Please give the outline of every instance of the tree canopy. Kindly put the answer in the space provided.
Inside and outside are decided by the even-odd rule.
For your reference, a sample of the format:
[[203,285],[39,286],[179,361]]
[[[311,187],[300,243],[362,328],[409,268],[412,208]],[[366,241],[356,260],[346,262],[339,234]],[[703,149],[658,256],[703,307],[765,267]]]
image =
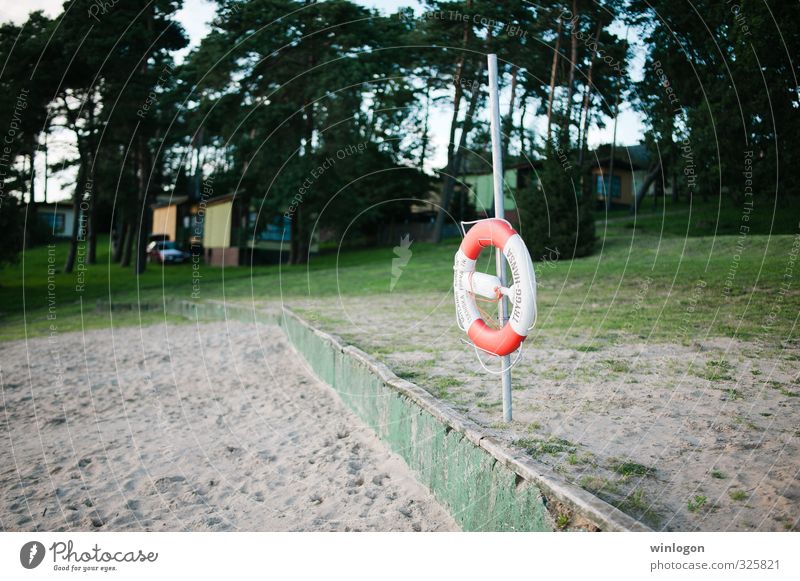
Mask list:
[[[439,240],[452,216],[463,173],[489,160],[485,54],[498,54],[503,101],[504,153],[509,163],[529,164],[537,178],[518,192],[521,225],[545,246],[555,243],[541,232],[562,232],[561,253],[590,253],[594,240],[588,172],[595,160],[589,153],[589,132],[613,120],[627,103],[642,114],[651,161],[647,183],[672,181],[674,194],[722,196],[741,201],[749,192],[741,174],[746,171],[762,195],[795,195],[798,174],[776,169],[799,152],[792,137],[798,128],[798,6],[744,2],[733,11],[729,3],[620,0],[587,1],[491,2],[480,0],[427,0],[419,7],[385,14],[352,1],[219,0],[207,34],[192,47],[177,18],[181,0],[102,5],[86,0],[68,0],[54,19],[34,11],[23,24],[0,24],[0,96],[5,144],[2,159],[2,260],[13,259],[34,230],[22,233],[48,192],[36,191],[37,169],[70,177],[75,224],[67,270],[74,267],[79,243],[85,238],[92,263],[98,232],[111,231],[115,259],[142,272],[152,204],[165,196],[200,199],[204,182],[213,179],[215,195],[234,195],[257,220],[241,233],[243,245],[278,215],[287,218],[291,262],[304,262],[320,230],[372,241],[385,222],[408,219],[410,207],[427,202],[438,208],[433,238]],[[432,115],[437,110],[447,115],[444,166],[433,168]],[[54,140],[71,144],[52,154]]]

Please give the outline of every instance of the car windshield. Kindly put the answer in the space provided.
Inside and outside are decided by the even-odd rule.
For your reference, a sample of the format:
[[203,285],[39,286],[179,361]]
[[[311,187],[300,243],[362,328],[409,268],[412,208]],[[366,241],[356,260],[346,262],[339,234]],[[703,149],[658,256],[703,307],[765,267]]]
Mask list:
[[173,249],[171,250],[177,249],[177,244],[174,242],[170,241],[166,241],[164,242],[159,242],[158,246],[160,250],[168,250]]

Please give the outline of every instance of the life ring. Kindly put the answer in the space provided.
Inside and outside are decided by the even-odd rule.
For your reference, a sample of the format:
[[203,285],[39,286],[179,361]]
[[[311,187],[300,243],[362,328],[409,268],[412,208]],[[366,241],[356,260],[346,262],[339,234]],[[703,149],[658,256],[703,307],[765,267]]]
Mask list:
[[[536,318],[536,286],[535,273],[529,252],[518,233],[503,219],[485,219],[475,223],[466,234],[455,257],[454,290],[457,317],[460,326],[479,349],[500,356],[506,356],[516,350],[525,339]],[[513,283],[509,288],[503,288],[499,277],[475,271],[477,261],[482,249],[492,245],[499,249],[506,258]],[[475,299],[475,294],[497,300],[504,294],[509,298],[511,309],[508,322],[499,330],[490,328],[481,317]]]

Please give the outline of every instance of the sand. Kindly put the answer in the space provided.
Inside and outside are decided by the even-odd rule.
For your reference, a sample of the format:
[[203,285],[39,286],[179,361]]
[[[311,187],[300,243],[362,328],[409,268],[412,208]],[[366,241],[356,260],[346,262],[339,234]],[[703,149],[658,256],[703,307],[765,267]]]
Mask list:
[[462,413],[493,432],[500,438],[655,529],[689,531],[786,531],[800,528],[800,343],[787,341],[780,345],[721,337],[688,338],[679,344],[615,333],[600,337],[567,336],[536,329],[527,342],[513,374],[514,423],[503,423],[499,377],[485,372],[455,322],[451,293],[303,300],[291,305],[319,326],[368,352],[401,375],[455,406]]
[[158,326],[95,331],[0,344],[2,400],[0,462],[0,529],[8,531],[226,531],[424,531],[457,530],[455,523],[424,487],[417,483],[403,460],[389,451],[358,418],[348,411],[329,387],[316,380],[278,328],[230,322]]

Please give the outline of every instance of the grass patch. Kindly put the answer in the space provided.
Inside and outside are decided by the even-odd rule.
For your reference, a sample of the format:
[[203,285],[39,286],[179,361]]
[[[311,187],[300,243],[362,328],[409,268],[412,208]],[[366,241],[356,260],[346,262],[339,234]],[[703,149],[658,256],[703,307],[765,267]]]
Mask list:
[[735,422],[746,427],[751,430],[762,431],[762,429],[750,420],[743,416],[737,415],[734,419]]
[[733,379],[730,373],[732,369],[732,365],[728,362],[722,359],[717,360],[711,360],[707,362],[703,368],[697,368],[692,365],[691,372],[698,377],[712,381],[725,381]]
[[725,391],[726,400],[731,401],[735,401],[741,399],[743,397],[740,391],[736,389],[732,388],[728,388]]
[[730,490],[729,493],[730,498],[735,501],[743,501],[747,499],[749,495],[745,491],[739,490]]
[[449,389],[463,385],[463,381],[455,377],[449,376],[434,376],[427,381],[423,381],[421,385],[429,384],[432,389],[432,394],[441,399],[447,399],[449,396]]
[[719,479],[726,479],[727,475],[722,472],[722,471],[714,469],[711,473],[712,478]]
[[569,377],[569,373],[562,369],[556,367],[552,368],[549,368],[539,373],[539,377],[549,380],[554,381],[562,381]]
[[[581,337],[593,337],[592,344],[576,347],[581,352],[598,351],[606,338],[648,337],[650,341],[684,342],[693,336],[719,336],[766,340],[765,346],[780,346],[780,338],[792,335],[792,317],[778,317],[766,338],[762,328],[780,288],[793,241],[800,200],[788,197],[774,217],[770,200],[758,201],[749,221],[750,230],[743,250],[738,246],[742,209],[732,203],[715,201],[674,204],[660,199],[658,207],[633,219],[620,215],[598,225],[599,251],[592,256],[574,260],[560,260],[539,268],[539,333],[544,337],[569,337],[571,342],[581,342],[574,329],[581,329]],[[162,304],[166,300],[192,300],[192,264],[163,267],[152,265],[141,276],[110,262],[108,235],[100,236],[96,264],[86,267],[82,290],[76,290],[77,274],[56,273],[48,282],[48,259],[61,269],[69,245],[58,241],[50,252],[46,245],[26,250],[20,263],[0,269],[0,339],[8,340],[49,334],[52,320],[48,320],[48,284],[52,282],[55,294],[56,324],[59,332],[140,323],[138,316],[112,317],[94,312],[95,301]],[[316,310],[329,313],[341,297],[388,297],[394,253],[389,245],[312,256],[308,265],[264,265],[219,268],[200,265],[199,300],[239,302],[319,300]],[[439,244],[414,242],[414,253],[392,293],[397,305],[408,304],[419,292],[446,296],[452,285],[452,260],[459,241],[449,240]],[[731,369],[724,364],[708,366],[701,372],[717,381],[730,377]],[[784,295],[786,313],[800,311],[800,294]],[[725,295],[728,273],[734,261],[737,265],[731,291]],[[142,325],[158,321],[156,314],[142,318]],[[693,300],[691,317],[686,317],[689,299]],[[612,364],[622,370],[624,361]]]
[[651,504],[647,499],[644,490],[640,488],[635,488],[621,500],[611,503],[621,510],[635,517],[651,526],[657,526],[661,519],[661,516],[651,508]]
[[609,359],[602,362],[605,367],[614,372],[619,373],[627,373],[631,371],[631,369],[628,363],[622,360]]
[[693,498],[688,500],[687,505],[688,510],[693,513],[699,511],[707,502],[707,497],[703,495],[695,495]]
[[590,352],[596,352],[601,350],[601,347],[596,345],[582,345],[575,348],[576,351],[581,352],[587,353]]
[[[450,388],[462,386],[464,381],[452,376],[432,376],[418,369],[410,369],[406,368],[395,371],[398,377],[417,384],[424,388],[437,397],[441,399],[448,399],[450,396]],[[430,367],[427,362],[422,362],[423,367]]]
[[604,496],[619,494],[619,488],[617,484],[609,479],[594,475],[585,475],[580,478],[579,484],[581,487],[600,496]]
[[647,476],[654,473],[656,469],[634,462],[624,462],[611,465],[611,469],[615,472],[625,477],[634,476]]
[[564,453],[572,454],[576,452],[577,448],[575,444],[567,440],[555,437],[551,437],[546,439],[532,438],[524,438],[516,440],[515,444],[523,449],[530,455],[534,457],[538,457],[542,455],[556,455]]
[[402,379],[412,382],[416,382],[423,378],[424,374],[419,371],[415,370],[402,369],[396,371],[396,375]]
[[635,488],[623,496],[617,485],[604,478],[593,476],[586,476],[581,479],[580,485],[585,489],[604,499],[616,508],[656,529],[663,519],[662,515],[655,511],[642,488]]

